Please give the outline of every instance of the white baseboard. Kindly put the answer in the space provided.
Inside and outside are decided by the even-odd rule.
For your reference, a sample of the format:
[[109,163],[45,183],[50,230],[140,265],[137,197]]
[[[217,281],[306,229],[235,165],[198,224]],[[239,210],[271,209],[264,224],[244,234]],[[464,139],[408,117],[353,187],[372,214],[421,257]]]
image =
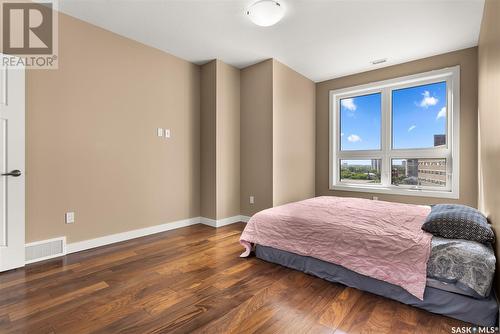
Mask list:
[[[87,240],[65,244],[65,248],[63,254],[58,254],[53,256],[43,257],[29,261],[31,263],[40,261],[55,257],[86,250],[136,238],[185,227],[201,223],[216,228],[239,222],[247,222],[251,217],[240,215],[231,217],[219,220],[215,220],[203,217],[196,217],[167,223],[115,234],[105,236]],[[31,246],[44,243],[53,240],[43,240],[28,244],[25,246]]]
[[193,218],[157,225],[135,230],[114,234],[101,237],[67,244],[67,254],[111,244],[136,238],[158,233],[166,231],[198,224],[200,223],[200,217],[195,217]]
[[202,224],[217,228],[220,227],[239,222],[243,222],[247,223],[250,218],[251,217],[241,215],[237,215],[237,216],[230,217],[222,219],[216,220],[208,218],[202,217],[200,217],[200,221]]
[[249,216],[241,215],[239,216],[242,222],[247,223],[249,222],[247,221],[249,221],[251,217]]

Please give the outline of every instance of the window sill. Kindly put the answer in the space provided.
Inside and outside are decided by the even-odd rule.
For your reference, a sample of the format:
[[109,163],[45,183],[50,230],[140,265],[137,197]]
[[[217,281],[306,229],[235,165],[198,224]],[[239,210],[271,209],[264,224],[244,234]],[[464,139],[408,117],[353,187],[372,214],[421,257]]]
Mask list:
[[395,186],[388,187],[380,186],[366,186],[343,184],[330,185],[330,190],[348,191],[370,193],[378,193],[394,195],[412,196],[429,197],[440,198],[459,199],[458,192],[454,191],[444,191],[424,189],[417,189],[403,188]]

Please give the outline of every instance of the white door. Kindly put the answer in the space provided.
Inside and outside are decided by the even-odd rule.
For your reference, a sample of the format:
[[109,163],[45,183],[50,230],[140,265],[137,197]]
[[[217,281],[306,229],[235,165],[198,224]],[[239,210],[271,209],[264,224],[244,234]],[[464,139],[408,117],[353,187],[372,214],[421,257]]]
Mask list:
[[25,178],[24,174],[25,162],[25,73],[24,68],[9,68],[0,63],[0,185],[0,272],[24,266],[25,258],[24,248],[25,240]]

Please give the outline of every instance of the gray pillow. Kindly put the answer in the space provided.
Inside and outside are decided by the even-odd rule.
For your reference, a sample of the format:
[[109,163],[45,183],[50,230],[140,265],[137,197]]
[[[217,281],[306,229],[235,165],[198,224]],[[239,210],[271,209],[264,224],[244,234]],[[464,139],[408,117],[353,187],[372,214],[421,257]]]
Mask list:
[[439,204],[432,207],[431,211],[422,227],[422,229],[436,236],[452,239],[462,239],[474,241],[482,243],[493,243],[495,239],[494,234],[485,216],[478,210],[464,205],[452,204]]

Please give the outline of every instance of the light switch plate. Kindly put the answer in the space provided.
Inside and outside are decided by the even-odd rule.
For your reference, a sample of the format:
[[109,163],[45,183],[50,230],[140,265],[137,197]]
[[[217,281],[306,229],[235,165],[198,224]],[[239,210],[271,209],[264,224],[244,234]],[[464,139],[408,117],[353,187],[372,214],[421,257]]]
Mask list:
[[254,204],[254,196],[250,196],[249,200],[250,204]]
[[157,128],[157,136],[159,137],[163,137],[164,129],[162,128]]
[[68,224],[73,224],[75,221],[75,213],[73,212],[66,212],[65,217],[65,223]]
[[165,138],[170,138],[171,136],[171,134],[170,129],[165,129]]

